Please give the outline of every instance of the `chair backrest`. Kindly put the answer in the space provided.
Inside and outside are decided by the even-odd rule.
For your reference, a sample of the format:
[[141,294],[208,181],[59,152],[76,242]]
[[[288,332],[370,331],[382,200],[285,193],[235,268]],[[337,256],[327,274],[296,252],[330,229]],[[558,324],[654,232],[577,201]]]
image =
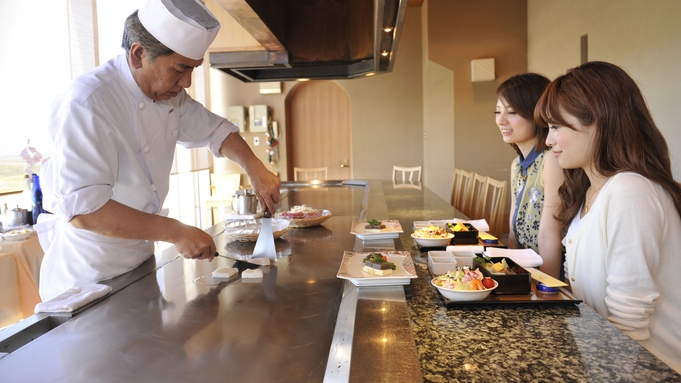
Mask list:
[[294,167],[294,181],[303,180],[328,180],[328,167],[304,168]]
[[483,218],[482,216],[484,208],[485,198],[488,186],[487,182],[489,177],[474,172],[465,207],[466,211],[463,212],[471,219],[478,219]]
[[463,170],[464,169],[455,168],[451,196],[450,200],[450,204],[463,213],[464,206],[469,189],[472,185],[472,181],[474,173]]
[[504,180],[497,180],[489,177],[487,181],[488,188],[485,197],[483,217],[487,220],[490,227],[490,234],[500,239],[503,233],[504,223],[504,212],[506,199],[506,195],[508,188],[508,181]]
[[[421,176],[422,166],[408,167],[397,166],[393,166],[392,178],[393,182],[400,181],[400,178],[397,177],[401,171],[401,181],[403,183],[408,182],[412,183],[417,182],[421,183]],[[416,172],[416,177],[413,176]]]
[[211,195],[216,196],[232,196],[239,188],[241,184],[241,174],[237,173],[233,174],[222,174],[210,173],[211,191]]

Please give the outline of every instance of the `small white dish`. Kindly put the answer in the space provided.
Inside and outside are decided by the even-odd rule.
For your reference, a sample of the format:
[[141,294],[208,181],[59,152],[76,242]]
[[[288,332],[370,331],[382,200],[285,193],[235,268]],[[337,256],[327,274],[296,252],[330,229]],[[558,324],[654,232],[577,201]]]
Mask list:
[[381,229],[366,229],[367,222],[363,222],[353,221],[351,229],[351,234],[354,234],[358,238],[364,240],[390,239],[399,238],[399,234],[404,232],[398,220],[381,220],[380,223],[386,226]]
[[474,258],[476,257],[475,253],[468,251],[458,252],[460,251],[453,251],[452,253],[451,251],[452,256],[457,260],[457,264],[460,266],[468,266],[472,268],[474,265]]
[[29,230],[30,231],[22,230],[13,230],[8,232],[3,235],[3,238],[9,241],[20,241],[25,240],[31,235],[33,231]]
[[482,300],[488,297],[491,292],[498,287],[498,283],[495,279],[494,282],[495,284],[493,288],[482,290],[455,290],[442,287],[438,286],[434,283],[435,278],[431,279],[431,284],[438,289],[438,290],[443,296],[451,301],[477,301]]
[[438,257],[434,258],[429,258],[429,264],[432,275],[441,275],[445,274],[450,271],[454,271],[458,264],[456,259],[452,257],[447,258]]
[[391,275],[383,276],[377,276],[371,275],[363,271],[364,264],[363,259],[371,252],[353,252],[345,251],[343,257],[337,276],[338,278],[347,279],[357,286],[379,286],[402,285],[409,285],[411,278],[417,278],[417,273],[411,256],[408,251],[375,251],[386,256],[388,261],[395,264],[396,268]]

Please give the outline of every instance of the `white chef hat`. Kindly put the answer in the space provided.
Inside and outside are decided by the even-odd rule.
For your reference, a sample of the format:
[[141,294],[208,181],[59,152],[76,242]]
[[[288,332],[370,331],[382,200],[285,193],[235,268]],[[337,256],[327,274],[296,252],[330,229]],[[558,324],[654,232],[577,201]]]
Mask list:
[[207,49],[214,39],[220,28],[220,23],[210,11],[198,0],[147,0],[138,12],[139,19],[143,26],[158,40],[176,53],[191,59],[198,60],[202,59]]

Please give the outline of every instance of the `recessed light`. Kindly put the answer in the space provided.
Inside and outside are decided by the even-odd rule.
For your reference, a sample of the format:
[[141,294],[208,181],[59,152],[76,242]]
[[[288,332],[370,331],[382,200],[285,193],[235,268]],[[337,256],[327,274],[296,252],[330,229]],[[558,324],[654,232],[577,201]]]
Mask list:
[[381,52],[381,55],[385,57],[387,57],[388,56],[390,52],[386,50],[385,50]]
[[389,26],[385,26],[383,29],[383,31],[387,33],[392,32],[393,28],[394,27]]

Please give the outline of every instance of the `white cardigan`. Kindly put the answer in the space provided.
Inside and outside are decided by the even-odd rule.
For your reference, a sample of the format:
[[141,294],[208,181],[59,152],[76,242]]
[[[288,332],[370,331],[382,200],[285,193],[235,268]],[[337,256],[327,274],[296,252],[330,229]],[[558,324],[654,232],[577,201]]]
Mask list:
[[578,227],[570,237],[563,240],[566,250],[566,268],[573,293],[624,332],[681,374],[681,220],[670,196],[661,186],[636,173],[620,173],[609,179]]

